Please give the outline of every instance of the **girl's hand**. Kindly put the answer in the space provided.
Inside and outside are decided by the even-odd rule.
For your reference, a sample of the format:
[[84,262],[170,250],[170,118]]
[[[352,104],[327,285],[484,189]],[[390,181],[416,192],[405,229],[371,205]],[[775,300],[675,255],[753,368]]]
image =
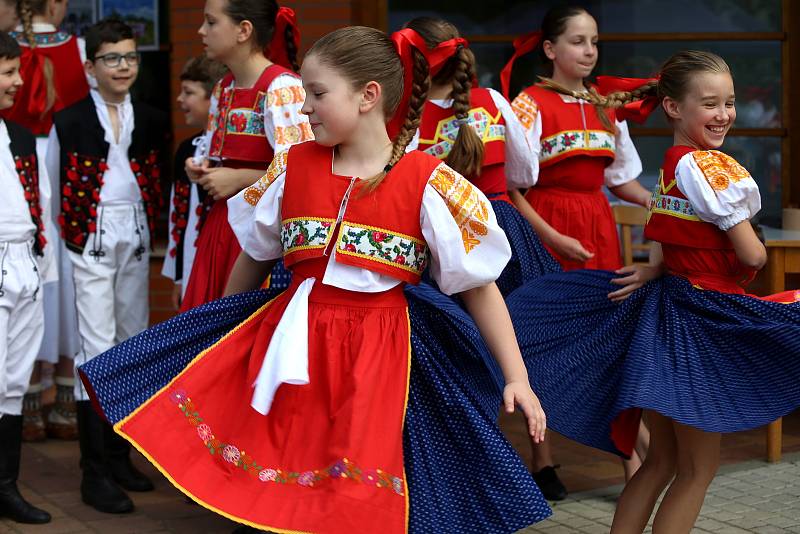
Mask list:
[[587,251],[578,240],[566,235],[554,231],[554,235],[548,240],[548,244],[552,247],[559,256],[570,261],[579,262],[586,262],[594,257],[594,253]]
[[641,287],[647,282],[657,278],[663,274],[663,269],[662,265],[644,265],[638,264],[624,267],[615,271],[616,274],[625,275],[624,277],[612,279],[611,283],[618,285],[625,286],[618,290],[610,293],[607,295],[613,302],[620,302],[626,299],[632,292]]
[[242,188],[240,173],[237,169],[233,169],[224,167],[214,167],[216,168],[205,169],[202,175],[197,181],[215,200],[232,197],[239,192]]
[[194,157],[190,157],[185,160],[185,171],[189,179],[193,182],[197,182],[204,173],[209,167],[209,163],[207,159],[204,159],[202,165],[197,165],[194,161]]
[[536,443],[540,443],[545,439],[546,425],[546,417],[544,412],[538,399],[527,382],[517,381],[506,383],[503,393],[504,406],[507,413],[513,413],[515,405],[518,405],[527,419],[529,432],[532,440]]

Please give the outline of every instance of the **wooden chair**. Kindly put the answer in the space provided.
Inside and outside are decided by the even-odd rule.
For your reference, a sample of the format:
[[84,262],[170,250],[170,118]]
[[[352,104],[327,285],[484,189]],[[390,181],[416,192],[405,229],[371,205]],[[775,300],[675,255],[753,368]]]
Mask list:
[[646,242],[642,243],[634,243],[632,237],[632,226],[645,226],[647,218],[647,209],[640,206],[631,205],[615,204],[612,208],[616,222],[621,227],[621,242],[624,265],[631,265],[634,261],[634,253],[641,252],[649,253],[650,248],[650,244]]

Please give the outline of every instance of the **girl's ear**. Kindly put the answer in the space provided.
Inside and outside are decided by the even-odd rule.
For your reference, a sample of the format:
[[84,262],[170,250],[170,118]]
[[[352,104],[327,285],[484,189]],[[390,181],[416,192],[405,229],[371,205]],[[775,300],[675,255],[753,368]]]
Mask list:
[[552,61],[555,59],[554,44],[551,40],[543,40],[542,45],[545,55],[548,59]]
[[680,114],[679,104],[677,101],[669,97],[663,97],[661,104],[665,112],[670,119],[680,119],[681,113]]
[[359,111],[362,113],[366,113],[373,109],[380,103],[382,94],[382,87],[377,81],[369,81],[361,91],[359,105]]
[[251,21],[247,20],[244,20],[238,24],[237,42],[241,43],[245,42],[253,36],[254,29]]

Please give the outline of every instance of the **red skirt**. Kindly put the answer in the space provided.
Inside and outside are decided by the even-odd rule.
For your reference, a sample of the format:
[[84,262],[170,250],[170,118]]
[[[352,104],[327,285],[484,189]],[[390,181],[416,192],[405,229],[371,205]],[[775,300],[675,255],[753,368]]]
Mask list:
[[615,270],[622,267],[622,261],[616,223],[607,198],[601,190],[586,191],[567,189],[556,187],[533,187],[527,193],[526,198],[539,215],[557,231],[580,241],[584,248],[595,254],[593,258],[583,263],[567,260],[545,245],[548,250],[556,259],[564,270],[589,269]]
[[[407,530],[408,503],[403,458],[402,436],[410,368],[410,329],[406,302],[400,286],[379,294],[355,293],[316,283],[309,298],[309,385],[280,385],[269,412],[265,417],[250,407],[254,381],[276,326],[305,273],[296,272],[291,287],[194,360],[170,384],[114,427],[154,463],[178,488],[209,509],[240,522],[268,531],[336,533],[369,532],[401,533]],[[297,265],[320,263],[325,262],[307,261]]]
[[236,260],[241,250],[239,243],[228,222],[227,199],[215,201],[208,214],[197,241],[197,250],[185,294],[179,311],[184,312],[194,307],[222,297],[231,271]]

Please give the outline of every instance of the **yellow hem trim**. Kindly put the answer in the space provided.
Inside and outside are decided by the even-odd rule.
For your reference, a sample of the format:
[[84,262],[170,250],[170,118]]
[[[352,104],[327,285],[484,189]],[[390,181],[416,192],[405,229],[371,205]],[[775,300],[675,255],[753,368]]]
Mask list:
[[660,208],[652,208],[650,211],[651,214],[655,213],[678,218],[689,221],[697,222],[702,220],[698,216],[685,215],[681,214],[668,210]]
[[[402,421],[401,436],[402,441],[402,434],[405,423],[410,389],[411,357],[412,359],[411,329],[409,309],[407,304],[406,309],[406,316],[408,328],[408,353],[407,366],[406,389]],[[407,533],[409,529],[410,507],[410,500],[407,475],[405,469],[405,454],[403,460],[403,477],[405,505],[405,532]]]

